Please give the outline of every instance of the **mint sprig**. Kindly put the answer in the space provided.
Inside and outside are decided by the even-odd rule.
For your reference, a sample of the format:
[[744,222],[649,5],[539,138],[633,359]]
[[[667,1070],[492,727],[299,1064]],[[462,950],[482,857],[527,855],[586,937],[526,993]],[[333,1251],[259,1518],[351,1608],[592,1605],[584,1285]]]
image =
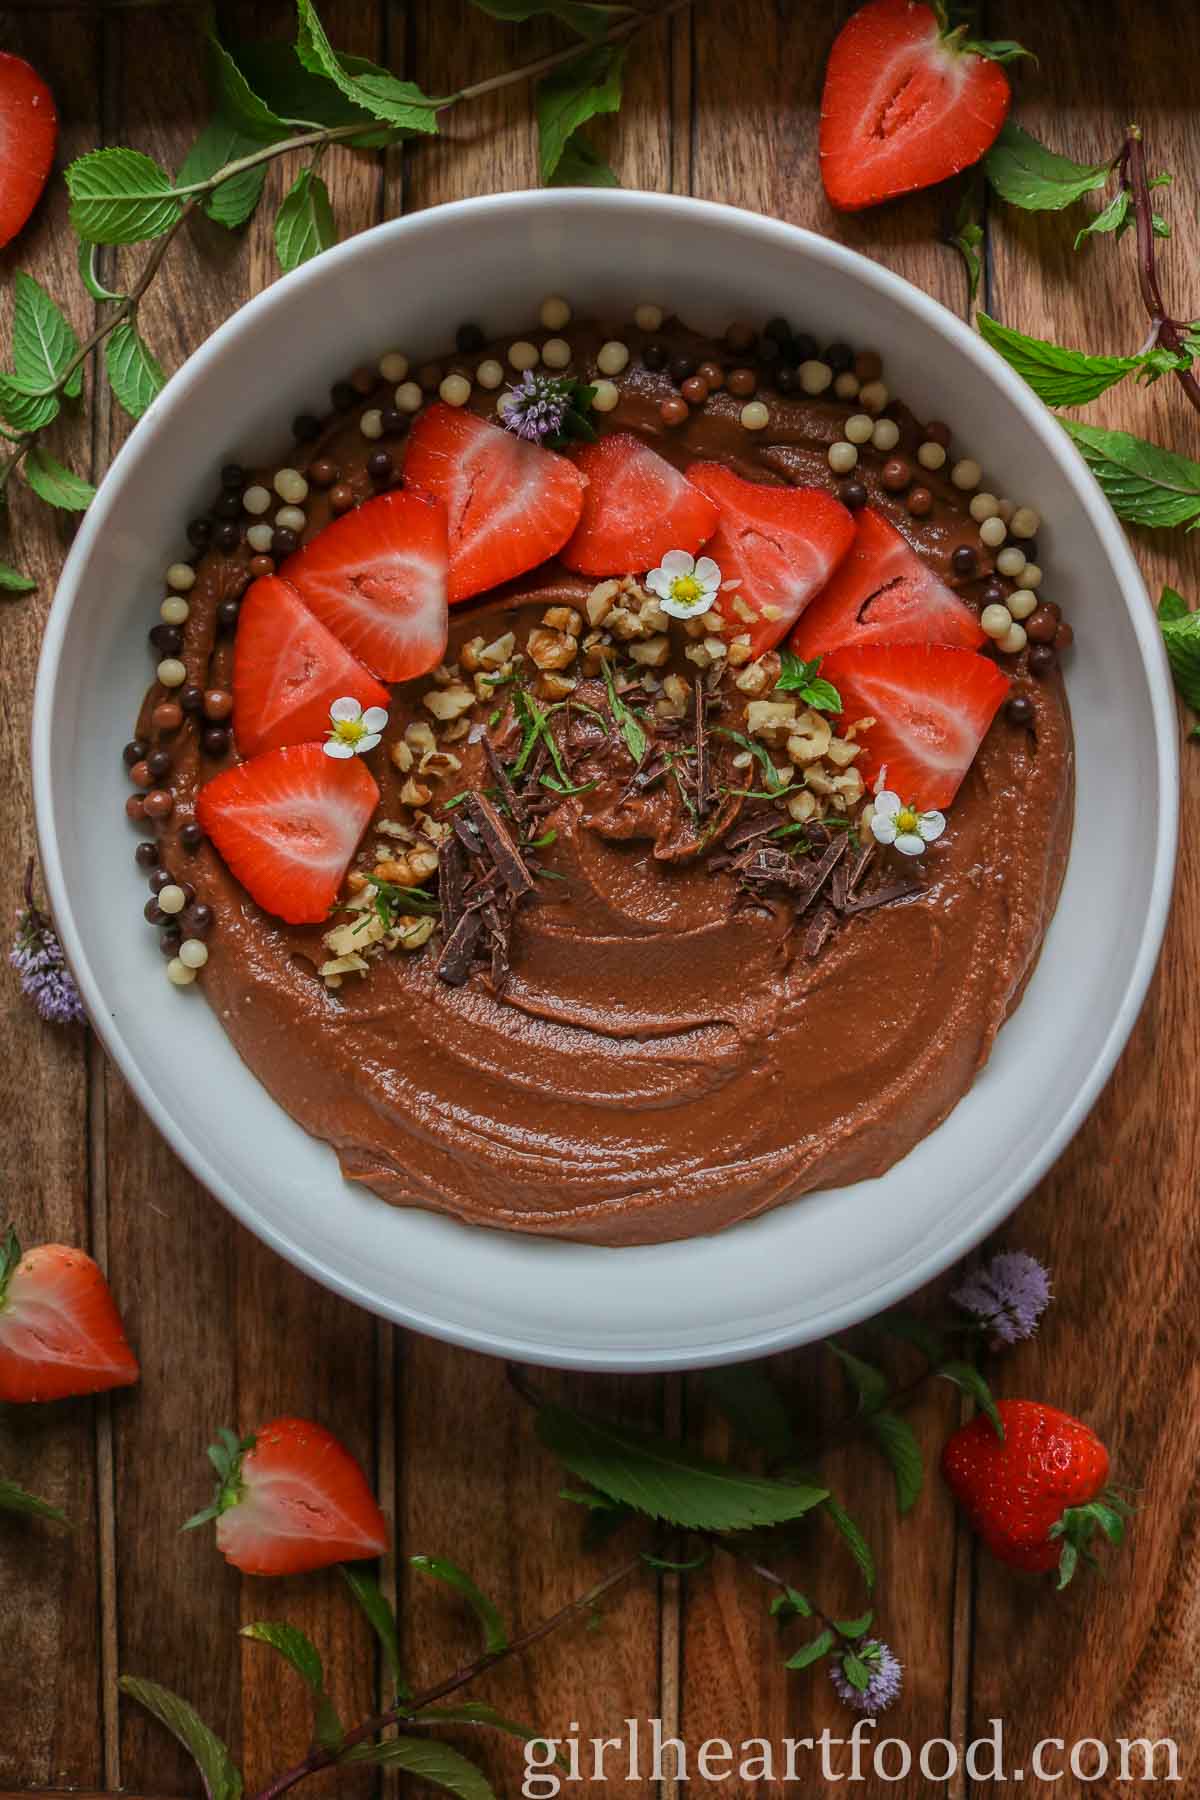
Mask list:
[[1107,184],[1115,163],[1080,164],[1049,149],[1010,119],[1003,126],[983,165],[988,182],[1001,199],[1026,210],[1060,210]]
[[837,688],[819,676],[821,656],[807,661],[784,649],[781,653],[781,672],[776,685],[777,691],[794,692],[810,707],[815,710],[839,713],[844,709]]
[[1126,432],[1103,429],[1071,420],[1062,420],[1063,428],[1074,441],[1118,515],[1129,523],[1159,528],[1183,525],[1191,529],[1200,521],[1200,463],[1152,444]]
[[1133,356],[1102,356],[1060,346],[1051,341],[1023,334],[980,311],[975,318],[981,335],[990,346],[998,351],[1048,406],[1055,407],[1087,404],[1133,373],[1150,382],[1175,369],[1190,367],[1191,357],[1157,346]]
[[[1157,615],[1168,659],[1177,690],[1190,711],[1200,714],[1200,614],[1190,611],[1183,596],[1170,586],[1164,586],[1157,610]],[[1200,737],[1200,723],[1192,727],[1190,734],[1193,738]]]

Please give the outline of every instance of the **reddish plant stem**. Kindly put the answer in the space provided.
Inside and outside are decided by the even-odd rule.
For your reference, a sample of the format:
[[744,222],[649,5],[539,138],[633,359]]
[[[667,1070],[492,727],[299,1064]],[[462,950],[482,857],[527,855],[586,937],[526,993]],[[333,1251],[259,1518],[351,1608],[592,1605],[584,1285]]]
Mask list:
[[[1154,341],[1169,351],[1187,354],[1187,348],[1165,304],[1159,283],[1153,217],[1153,206],[1146,165],[1143,137],[1140,127],[1133,125],[1129,128],[1121,159],[1122,177],[1129,191],[1134,211],[1137,242],[1139,288],[1151,323]],[[1191,405],[1200,412],[1200,385],[1192,368],[1177,368],[1175,374]]]

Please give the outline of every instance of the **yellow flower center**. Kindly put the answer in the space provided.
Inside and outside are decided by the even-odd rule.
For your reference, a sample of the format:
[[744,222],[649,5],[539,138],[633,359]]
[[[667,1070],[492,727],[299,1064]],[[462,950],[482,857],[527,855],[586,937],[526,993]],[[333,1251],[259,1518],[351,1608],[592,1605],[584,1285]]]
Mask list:
[[918,834],[919,820],[919,814],[910,806],[903,806],[894,816],[894,820],[898,834]]
[[672,597],[677,603],[689,606],[697,604],[703,596],[703,588],[692,574],[674,578],[671,588]]
[[332,736],[336,739],[353,747],[366,735],[366,730],[360,719],[356,720],[336,720],[333,725]]

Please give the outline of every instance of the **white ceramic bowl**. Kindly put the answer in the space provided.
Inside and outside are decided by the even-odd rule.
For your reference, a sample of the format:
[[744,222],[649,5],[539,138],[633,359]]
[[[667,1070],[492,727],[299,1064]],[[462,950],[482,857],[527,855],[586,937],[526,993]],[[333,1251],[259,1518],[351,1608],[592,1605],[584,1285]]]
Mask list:
[[[391,222],[339,246],[249,303],[190,358],[122,450],[81,527],[53,605],[40,666],[35,712],[34,781],[44,874],[66,951],[103,1042],[157,1126],[200,1180],[254,1232],[317,1280],[396,1321],[469,1346],[546,1364],[659,1370],[741,1359],[807,1341],[880,1311],[960,1257],[1013,1209],[1057,1157],[1095,1100],[1133,1026],[1158,952],[1171,892],[1176,839],[1177,733],[1169,677],[1147,596],[1119,525],[1059,426],[995,354],[938,303],[866,259],[812,234],[745,212],[679,198],[627,192],[551,191],[464,201]],[[145,892],[121,813],[128,788],[119,753],[148,677],[145,638],[187,518],[205,504],[222,459],[277,454],[292,414],[321,400],[332,378],[395,343],[420,356],[441,351],[455,322],[468,313],[496,333],[528,325],[547,292],[618,319],[651,298],[705,328],[782,312],[819,333],[879,348],[890,384],[923,416],[944,416],[984,465],[990,485],[1038,504],[1049,586],[1077,627],[1068,680],[1078,746],[1077,829],[1059,908],[1034,978],[982,1076],[944,1124],[882,1179],[807,1197],[717,1237],[621,1251],[486,1232],[416,1211],[395,1211],[340,1176],[334,1154],[295,1126],[247,1072],[198,992],[169,988],[154,936],[140,922]]]

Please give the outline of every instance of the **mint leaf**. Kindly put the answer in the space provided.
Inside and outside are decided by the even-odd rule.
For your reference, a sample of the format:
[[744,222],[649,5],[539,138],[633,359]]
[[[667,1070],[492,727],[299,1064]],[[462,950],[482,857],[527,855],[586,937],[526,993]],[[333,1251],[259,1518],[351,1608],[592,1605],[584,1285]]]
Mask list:
[[1166,623],[1188,617],[1190,610],[1186,601],[1172,586],[1164,585],[1156,611],[1160,623]]
[[549,1405],[541,1408],[536,1421],[539,1438],[577,1477],[640,1512],[681,1526],[708,1531],[730,1531],[777,1523],[802,1516],[827,1497],[824,1489],[755,1476],[692,1456],[667,1439]]
[[551,184],[557,186],[619,187],[621,183],[615,173],[583,135],[577,132],[567,140]]
[[1131,216],[1132,196],[1128,189],[1122,187],[1101,211],[1092,216],[1088,223],[1079,230],[1074,241],[1074,248],[1079,249],[1092,235],[1113,233],[1119,239],[1133,221]]
[[821,661],[820,657],[805,661],[786,649],[781,654],[781,673],[776,686],[778,690],[797,693],[812,709],[841,713],[842,701],[835,686],[817,676]]
[[923,1461],[919,1445],[911,1428],[901,1416],[886,1410],[871,1414],[868,1423],[871,1434],[892,1468],[895,1481],[898,1506],[901,1514],[907,1513],[918,1498],[923,1485]]
[[803,1670],[820,1660],[830,1652],[836,1641],[834,1632],[828,1628],[821,1631],[819,1635],[806,1646],[789,1658],[784,1666],[791,1670]]
[[539,135],[541,180],[548,185],[553,180],[574,133],[594,117],[617,112],[621,104],[623,71],[627,47],[606,45],[581,53],[545,77],[538,85],[535,104]]
[[56,417],[60,410],[60,400],[54,395],[44,395],[38,391],[43,384],[24,382],[12,375],[0,373],[0,415],[11,425],[21,432],[37,431]]
[[71,198],[70,221],[78,235],[92,243],[117,244],[145,241],[163,235],[178,220],[184,203],[174,190],[168,175],[149,157],[128,148],[120,147],[89,152],[69,165],[64,175]]
[[991,61],[1002,64],[1028,57],[1036,63],[1038,59],[1033,53],[1014,40],[985,40],[965,39],[957,46],[961,53],[972,53]]
[[450,1560],[442,1557],[419,1554],[409,1558],[412,1567],[450,1586],[463,1596],[476,1614],[483,1631],[485,1653],[494,1654],[506,1649],[509,1641],[506,1629],[500,1614],[493,1602],[481,1591],[467,1572]]
[[812,1616],[812,1606],[804,1595],[789,1585],[785,1585],[784,1589],[772,1599],[769,1608],[770,1615],[784,1620],[795,1616],[807,1618]]
[[976,316],[980,334],[993,349],[997,350],[1048,406],[1082,405],[1090,402],[1130,374],[1148,366],[1149,356],[1142,355],[1125,357],[1096,355],[1061,347],[1047,340],[1028,336],[1002,324],[980,310]]
[[[323,72],[313,73],[301,63],[292,45],[275,42],[258,42],[235,45],[232,54],[248,83],[290,127],[322,127],[337,128],[361,122],[364,131],[344,141],[355,147],[376,147],[392,142],[396,133],[376,121],[370,113],[347,97]],[[343,73],[350,76],[387,74],[368,59],[344,54],[338,59]]]
[[725,1365],[706,1371],[702,1378],[706,1390],[737,1433],[749,1445],[764,1452],[775,1461],[782,1460],[796,1450],[795,1434],[784,1402],[763,1366],[758,1364]]
[[240,1635],[269,1645],[280,1653],[300,1676],[312,1693],[316,1707],[315,1736],[323,1749],[335,1751],[340,1749],[344,1735],[337,1713],[327,1695],[322,1660],[316,1648],[303,1632],[287,1623],[257,1622],[241,1627]]
[[850,1685],[860,1692],[865,1692],[870,1683],[871,1671],[865,1662],[852,1651],[848,1651],[842,1656],[841,1663],[842,1671]]
[[977,297],[983,270],[980,248],[984,241],[984,231],[980,224],[972,219],[960,223],[956,232],[946,241],[960,253],[966,272],[968,287],[968,306],[973,305]]
[[876,1572],[874,1557],[866,1538],[857,1524],[831,1493],[826,1502],[826,1511],[847,1544],[864,1577],[868,1590],[872,1590],[875,1584]]
[[[206,181],[230,163],[255,152],[260,146],[256,139],[242,132],[219,112],[204,127],[181,166],[177,177],[178,185],[185,186]],[[203,210],[209,218],[229,229],[242,225],[251,217],[261,197],[268,166],[264,163],[222,181],[203,201]]]
[[935,1369],[934,1374],[948,1380],[973,1399],[992,1424],[998,1438],[1003,1441],[1005,1435],[1003,1423],[989,1386],[982,1374],[974,1365],[964,1360],[953,1360],[942,1364]]
[[219,117],[242,135],[261,144],[274,143],[290,135],[288,122],[277,114],[255,91],[233,54],[223,45],[210,24],[206,32],[206,72],[210,91]]
[[386,71],[370,66],[368,72],[353,74],[329,43],[311,0],[298,0],[300,27],[296,53],[302,65],[311,73],[328,77],[347,98],[376,118],[411,132],[434,134],[438,131],[437,110],[446,102],[429,98],[413,83],[399,80]]
[[882,1372],[862,1359],[845,1350],[834,1341],[827,1339],[827,1346],[842,1364],[852,1381],[858,1397],[858,1409],[861,1414],[875,1413],[887,1400],[890,1390],[888,1379]]
[[851,1620],[835,1620],[834,1625],[839,1634],[845,1638],[855,1640],[863,1636],[870,1627],[874,1620],[874,1610],[869,1610]]
[[1176,590],[1164,588],[1158,611],[1161,632],[1177,690],[1191,711],[1200,711],[1200,614],[1190,612]]
[[0,561],[0,591],[17,594],[24,594],[35,590],[38,583],[12,566]]
[[61,464],[39,444],[35,444],[26,458],[23,467],[27,483],[39,497],[61,510],[84,511],[95,496],[95,488]]
[[204,1723],[192,1707],[178,1695],[152,1681],[123,1675],[117,1683],[121,1691],[141,1704],[169,1730],[191,1756],[198,1767],[209,1800],[239,1800],[243,1790],[242,1778],[225,1745]]
[[[0,1477],[0,1511],[25,1515],[43,1517],[65,1525],[70,1523],[63,1511],[59,1508],[31,1493],[12,1481]],[[4,585],[1,574],[0,585]]]
[[110,292],[99,281],[95,267],[96,245],[82,240],[78,248],[78,263],[81,279],[89,295],[98,302],[121,301],[125,296]]
[[988,183],[1003,200],[1028,210],[1061,210],[1089,192],[1105,186],[1112,171],[1111,163],[1092,165],[1078,164],[1046,148],[1010,119],[1005,124],[983,164]]
[[375,1633],[380,1645],[392,1692],[398,1701],[411,1698],[411,1690],[404,1677],[396,1617],[393,1609],[372,1575],[360,1565],[339,1564],[339,1571]]
[[329,247],[336,241],[337,233],[328,190],[320,176],[309,167],[301,172],[279,208],[275,224],[275,239],[278,258],[285,272],[294,269]]
[[629,6],[598,4],[588,0],[472,0],[480,10],[497,19],[513,23],[523,23],[534,17],[549,16],[566,25],[585,38],[600,38],[622,17],[629,17],[635,10]]
[[[497,1730],[524,1743],[539,1737],[537,1729],[501,1714],[493,1707],[483,1702],[464,1702],[454,1706],[442,1707],[430,1706],[413,1715],[413,1724],[480,1726]],[[562,1755],[555,1757],[560,1767],[568,1767]]]
[[105,361],[110,384],[120,405],[133,419],[141,418],[165,384],[166,378],[161,366],[141,338],[133,324],[127,320],[116,327],[105,343]]
[[[53,387],[79,352],[79,342],[75,332],[54,301],[34,278],[19,269],[13,276],[14,304],[12,328],[12,350],[17,378],[33,387]],[[63,391],[73,398],[81,393],[83,372],[80,366],[75,368]]]
[[1108,430],[1064,419],[1059,422],[1077,446],[1118,516],[1131,523],[1161,528],[1183,525],[1193,528],[1200,519],[1200,464],[1125,432]]
[[444,1743],[422,1739],[400,1737],[372,1745],[358,1745],[343,1758],[344,1763],[365,1764],[403,1770],[421,1781],[444,1789],[464,1800],[497,1800],[493,1788],[482,1772],[462,1754]]

